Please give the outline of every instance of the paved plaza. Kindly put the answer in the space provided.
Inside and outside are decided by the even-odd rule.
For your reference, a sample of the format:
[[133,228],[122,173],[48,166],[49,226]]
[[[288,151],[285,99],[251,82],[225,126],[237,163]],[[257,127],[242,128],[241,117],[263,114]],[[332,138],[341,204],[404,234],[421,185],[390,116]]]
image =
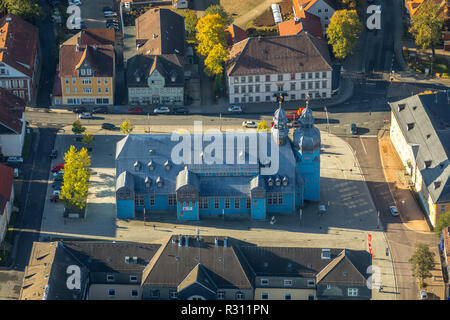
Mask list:
[[[125,136],[115,132],[109,135],[96,135],[92,147],[92,168],[95,173],[91,176],[86,220],[63,219],[63,204],[46,202],[41,230],[41,240],[64,238],[83,238],[154,243],[165,241],[173,234],[204,235],[220,235],[233,237],[262,246],[289,246],[335,248],[345,248],[359,250],[368,250],[368,239],[370,233],[374,257],[373,263],[380,268],[383,291],[373,290],[373,299],[396,299],[396,288],[391,257],[386,255],[387,242],[383,232],[379,231],[377,213],[355,156],[347,143],[338,137],[322,132],[321,176],[321,203],[307,203],[301,212],[296,212],[291,215],[277,215],[275,224],[265,221],[253,221],[249,219],[233,220],[218,218],[204,218],[199,221],[177,221],[175,212],[146,215],[148,219],[124,220],[116,220],[114,194],[115,190],[114,159],[115,143]],[[60,152],[60,158],[71,144],[81,147],[73,135],[62,132],[56,139],[55,146]],[[172,132],[171,128],[158,128],[153,126],[153,132]],[[318,204],[326,205],[326,213],[319,215]],[[146,128],[136,128],[134,132],[139,133]],[[53,192],[50,184],[47,197]]]

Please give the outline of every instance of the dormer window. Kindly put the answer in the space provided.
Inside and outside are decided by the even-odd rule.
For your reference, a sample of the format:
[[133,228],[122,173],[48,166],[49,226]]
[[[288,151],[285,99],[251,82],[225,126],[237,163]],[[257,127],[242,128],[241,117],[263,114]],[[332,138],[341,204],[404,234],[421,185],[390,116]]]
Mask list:
[[432,163],[432,161],[430,160],[428,160],[424,162],[425,166],[425,168],[430,168]]
[[154,170],[155,165],[153,161],[154,160],[151,160],[149,161],[147,167],[148,165],[149,170]]
[[398,106],[398,110],[399,112],[405,109],[406,105],[407,104],[399,104]]
[[273,179],[271,176],[267,181],[268,186],[273,186],[273,182],[274,184]]
[[414,123],[408,123],[407,125],[407,129],[408,131],[414,128]]
[[441,185],[441,182],[439,181],[435,181],[434,184],[434,189],[438,189]]
[[134,164],[135,171],[139,171],[140,170],[140,166],[141,166],[139,161],[136,161]]
[[165,164],[164,162],[164,165],[167,171],[170,170],[171,166],[171,164],[169,160],[166,160]]
[[146,188],[149,188],[151,185],[151,180],[148,176],[145,178],[145,182]]
[[280,186],[281,185],[281,181],[280,177],[277,176],[275,180],[275,182],[276,186]]
[[161,177],[159,175],[156,180],[156,183],[159,188],[161,188],[163,185],[163,181]]
[[282,182],[283,186],[287,186],[288,184],[288,177],[285,176],[285,178],[284,176]]

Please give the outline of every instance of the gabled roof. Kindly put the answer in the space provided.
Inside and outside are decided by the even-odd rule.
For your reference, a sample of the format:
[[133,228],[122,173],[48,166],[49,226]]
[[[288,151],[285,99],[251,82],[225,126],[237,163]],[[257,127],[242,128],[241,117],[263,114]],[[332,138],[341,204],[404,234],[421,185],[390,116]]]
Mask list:
[[323,31],[321,23],[320,18],[311,13],[305,12],[305,18],[297,18],[290,20],[282,22],[278,24],[280,37],[281,36],[296,35],[304,31],[308,32],[319,39],[323,39]]
[[415,160],[431,198],[434,203],[442,203],[450,201],[450,163],[449,159],[450,153],[450,115],[448,111],[450,104],[447,92],[419,94],[390,104],[391,109],[407,143],[417,149],[416,152],[417,156]]
[[160,55],[161,54],[177,54],[184,55],[185,47],[185,33],[184,18],[171,10],[160,8],[155,8],[147,11],[136,19],[135,23],[136,33],[136,40],[137,44],[144,43],[139,49],[137,53],[142,54]]
[[114,73],[114,48],[110,45],[82,46],[77,47],[80,49],[78,50],[76,45],[62,45],[60,48],[60,77],[78,77],[77,68],[86,60],[94,70],[93,77],[112,77]]
[[186,277],[179,285],[177,289],[179,293],[181,291],[182,291],[191,285],[195,283],[198,283],[210,291],[214,293],[216,292],[217,288],[217,287],[208,274],[208,273],[204,267],[199,263],[198,263]]
[[32,76],[34,71],[35,57],[37,52],[38,42],[38,28],[14,14],[8,14],[0,19],[0,63],[3,62],[24,74],[30,77]]
[[64,42],[63,45],[74,45],[78,44],[82,46],[89,45],[91,46],[96,45],[114,45],[115,41],[115,30],[111,28],[90,28],[88,29],[84,29],[73,36]]
[[248,38],[248,36],[247,32],[236,25],[232,24],[225,29],[226,33],[227,43],[230,46],[247,38]]
[[337,9],[337,6],[334,0],[292,0],[293,8],[295,16],[301,16],[301,11],[305,10],[306,11],[307,11],[315,4],[320,1],[324,1],[326,3],[332,8],[335,10]]
[[332,70],[327,44],[308,33],[300,33],[299,35],[287,36],[278,36],[251,38],[246,39],[234,45],[231,50],[227,64],[227,76],[249,75],[302,72],[325,71]]
[[324,268],[316,275],[316,283],[319,285],[333,284],[331,285],[357,285],[362,286],[366,285],[367,278],[365,269],[371,264],[370,259],[370,255],[366,252],[359,252],[345,249]]
[[11,130],[11,133],[20,134],[22,133],[23,122],[22,121],[23,113],[25,110],[25,101],[13,94],[7,90],[0,88],[0,126],[4,126],[9,130]]
[[[160,286],[178,288],[182,283],[184,288],[196,279],[201,279],[204,285],[208,279],[209,283],[208,286],[211,290],[215,285],[218,289],[235,288],[252,288],[249,271],[243,264],[240,255],[232,245],[230,239],[227,247],[223,246],[224,237],[219,237],[219,246],[214,245],[215,237],[209,236],[204,236],[200,239],[190,236],[186,247],[186,236],[183,236],[183,240],[180,247],[178,241],[179,236],[172,236],[154,258],[144,272],[143,281],[143,286]],[[201,267],[197,266],[201,263]]]
[[179,59],[180,56],[174,54],[160,55],[155,56],[151,55],[138,54],[131,58],[127,62],[127,83],[128,87],[148,87],[147,79],[156,69],[165,80],[165,87],[178,87],[184,85],[184,74],[182,64]]

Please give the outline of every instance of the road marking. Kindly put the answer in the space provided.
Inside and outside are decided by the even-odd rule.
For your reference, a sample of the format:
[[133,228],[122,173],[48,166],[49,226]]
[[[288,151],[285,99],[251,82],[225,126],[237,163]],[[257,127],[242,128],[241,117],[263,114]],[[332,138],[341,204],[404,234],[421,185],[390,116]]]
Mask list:
[[360,140],[364,150],[364,151],[367,156],[367,152],[364,144],[362,138],[361,140],[361,136],[360,135]]

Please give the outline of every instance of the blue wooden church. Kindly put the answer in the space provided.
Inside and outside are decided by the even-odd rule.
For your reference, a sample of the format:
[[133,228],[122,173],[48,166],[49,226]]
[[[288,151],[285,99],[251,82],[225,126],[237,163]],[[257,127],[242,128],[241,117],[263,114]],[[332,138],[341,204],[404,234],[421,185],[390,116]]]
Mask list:
[[[129,135],[116,144],[116,209],[118,218],[134,218],[137,212],[153,213],[176,212],[178,219],[197,220],[202,216],[219,215],[229,216],[244,215],[249,216],[253,219],[265,219],[269,213],[294,213],[296,209],[303,206],[305,200],[318,201],[320,194],[320,132],[314,125],[314,119],[310,107],[305,107],[300,118],[300,126],[295,129],[292,140],[288,137],[289,129],[285,112],[281,106],[275,111],[271,133],[253,132],[257,139],[252,140],[248,132],[234,133],[232,137],[227,137],[221,157],[227,161],[209,164],[203,161],[208,151],[207,143],[200,137],[202,148],[195,147],[195,142],[187,143],[190,147],[188,161],[179,163],[173,160],[173,150],[180,141],[174,141],[170,134]],[[267,174],[274,158],[277,162],[276,171]],[[195,140],[195,134],[183,138]],[[261,150],[267,150],[267,156],[261,155]],[[247,141],[243,147],[237,141]],[[202,161],[190,161],[196,157]],[[276,150],[277,154],[271,154],[272,150]],[[216,155],[222,153],[215,150]]]

